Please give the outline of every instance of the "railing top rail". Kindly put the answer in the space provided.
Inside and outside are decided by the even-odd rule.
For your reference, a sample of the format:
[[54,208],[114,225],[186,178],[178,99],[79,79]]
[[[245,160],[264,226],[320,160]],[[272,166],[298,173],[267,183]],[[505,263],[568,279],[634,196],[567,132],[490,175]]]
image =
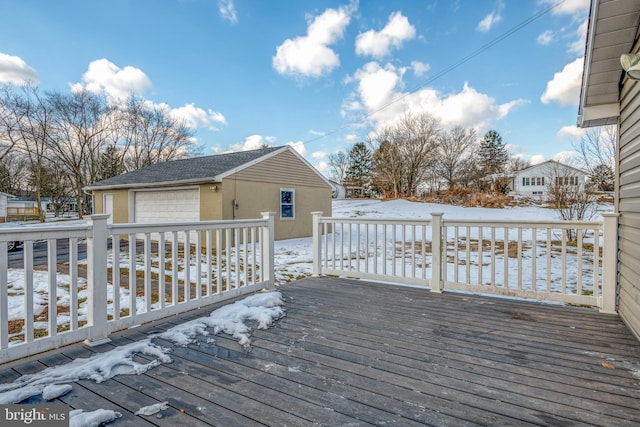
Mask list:
[[140,223],[110,224],[108,227],[110,234],[122,235],[127,234],[150,232],[159,232],[182,231],[188,230],[193,231],[215,229],[254,227],[266,226],[268,222],[266,219],[250,219],[248,220],[222,220],[208,221],[186,222],[150,223]]
[[0,242],[4,242],[18,240],[30,241],[35,240],[73,238],[85,238],[89,236],[89,226],[85,224],[80,225],[58,226],[16,227],[0,229]]
[[403,224],[407,225],[414,224],[427,225],[431,224],[432,220],[430,219],[423,219],[419,218],[413,219],[402,219],[380,218],[357,218],[325,217],[321,217],[320,220],[321,223],[341,223],[364,224],[396,224],[401,225]]
[[480,220],[458,219],[442,219],[443,226],[481,226],[486,227],[490,226],[518,228],[584,228],[586,229],[601,228],[604,223],[601,221],[569,221],[559,220],[555,221],[551,220],[539,221],[513,220]]

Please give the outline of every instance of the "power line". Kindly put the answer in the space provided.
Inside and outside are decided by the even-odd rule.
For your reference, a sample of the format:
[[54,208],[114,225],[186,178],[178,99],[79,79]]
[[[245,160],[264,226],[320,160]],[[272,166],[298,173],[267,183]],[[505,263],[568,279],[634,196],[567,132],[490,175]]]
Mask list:
[[[474,58],[500,42],[508,38],[530,24],[548,13],[566,1],[567,0],[559,0],[536,13],[505,32],[490,41],[428,79],[422,84],[416,87],[408,92],[371,112],[366,115],[364,119],[369,119],[375,114],[386,109],[420,90]],[[346,124],[331,131],[303,142],[303,146],[309,144],[327,137],[347,128]]]

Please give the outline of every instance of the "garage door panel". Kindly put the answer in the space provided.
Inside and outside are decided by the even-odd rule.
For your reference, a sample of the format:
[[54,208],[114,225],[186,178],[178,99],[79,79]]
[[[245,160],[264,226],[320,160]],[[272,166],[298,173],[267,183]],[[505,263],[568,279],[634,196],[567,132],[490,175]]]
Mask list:
[[173,222],[192,221],[197,221],[200,219],[199,210],[199,193],[198,189],[181,189],[183,190],[136,192],[135,197],[134,222],[139,223]]

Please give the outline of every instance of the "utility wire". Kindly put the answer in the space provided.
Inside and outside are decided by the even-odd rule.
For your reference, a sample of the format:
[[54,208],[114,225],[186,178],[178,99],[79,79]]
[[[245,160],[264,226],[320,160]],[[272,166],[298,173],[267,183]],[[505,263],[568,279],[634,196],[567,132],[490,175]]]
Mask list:
[[[408,92],[373,111],[366,115],[364,119],[368,119],[377,113],[386,109],[409,96],[459,67],[489,49],[500,42],[506,39],[530,24],[548,13],[566,1],[567,0],[559,0],[536,13],[482,46],[436,74],[428,79],[422,84],[416,87]],[[308,140],[302,143],[306,145],[327,137],[347,128],[347,125],[344,125],[324,134]]]

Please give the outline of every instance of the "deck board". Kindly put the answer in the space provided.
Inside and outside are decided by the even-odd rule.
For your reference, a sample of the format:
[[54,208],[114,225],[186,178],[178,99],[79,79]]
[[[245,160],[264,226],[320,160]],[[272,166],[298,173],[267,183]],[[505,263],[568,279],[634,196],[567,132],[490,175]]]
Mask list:
[[[173,363],[161,365],[142,375],[121,375],[100,384],[84,380],[78,382],[73,391],[57,400],[73,408],[118,410],[124,414],[113,425],[198,425],[245,426],[256,425],[291,426],[324,425],[470,426],[474,425],[625,426],[640,425],[640,345],[618,316],[601,314],[589,309],[451,293],[435,294],[423,289],[333,278],[305,279],[279,288],[286,301],[287,315],[269,329],[253,331],[251,350],[247,351],[231,338],[220,334],[213,343],[202,342],[181,348],[154,337],[156,344],[173,347]],[[77,344],[0,366],[0,382],[11,381],[21,374],[26,374],[142,339],[184,321],[207,315],[220,304],[114,334],[111,343],[92,348]],[[142,417],[132,415],[140,407],[167,400],[171,407],[158,415]],[[141,363],[149,358],[136,356]]]

